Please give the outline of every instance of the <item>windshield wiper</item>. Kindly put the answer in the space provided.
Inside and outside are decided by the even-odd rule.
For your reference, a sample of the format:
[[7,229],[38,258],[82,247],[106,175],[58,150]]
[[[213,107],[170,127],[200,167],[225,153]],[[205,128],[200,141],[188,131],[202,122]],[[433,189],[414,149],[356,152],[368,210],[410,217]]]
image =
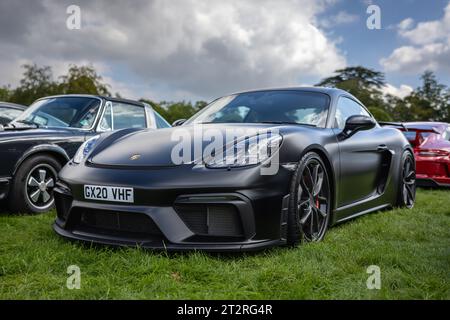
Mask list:
[[317,127],[316,125],[312,124],[302,123],[286,121],[262,121],[259,123],[270,124],[280,124],[285,125],[283,124],[290,125],[301,125],[313,127]]

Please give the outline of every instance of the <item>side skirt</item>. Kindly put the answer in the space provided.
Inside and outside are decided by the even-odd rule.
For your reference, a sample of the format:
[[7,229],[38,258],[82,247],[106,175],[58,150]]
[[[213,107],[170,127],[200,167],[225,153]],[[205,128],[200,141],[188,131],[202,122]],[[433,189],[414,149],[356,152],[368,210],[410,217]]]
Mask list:
[[340,219],[335,222],[336,224],[339,223],[349,220],[353,219],[360,216],[373,212],[378,211],[389,208],[392,206],[389,204],[385,204],[376,207],[365,210]]

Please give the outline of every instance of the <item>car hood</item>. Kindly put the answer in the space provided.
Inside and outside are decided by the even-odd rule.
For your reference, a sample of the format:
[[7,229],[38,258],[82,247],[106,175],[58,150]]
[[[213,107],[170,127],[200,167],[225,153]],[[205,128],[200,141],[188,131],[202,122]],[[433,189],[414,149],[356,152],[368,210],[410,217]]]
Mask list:
[[[248,130],[254,130],[256,133],[258,130],[278,129],[281,133],[282,127],[276,126],[269,124],[204,124],[199,131],[199,126],[189,125],[171,128],[155,130],[148,129],[130,133],[116,137],[111,136],[103,140],[93,152],[89,158],[89,162],[94,165],[105,166],[165,167],[178,165],[172,160],[172,153],[175,147],[180,147],[182,143],[186,150],[190,148],[192,157],[188,157],[193,160],[195,154],[201,156],[195,159],[200,159],[205,147],[212,142],[203,140],[201,132],[214,134],[221,134],[222,138],[230,130],[242,131],[242,134],[237,134],[237,139],[249,136]],[[197,147],[197,153],[193,152]]]

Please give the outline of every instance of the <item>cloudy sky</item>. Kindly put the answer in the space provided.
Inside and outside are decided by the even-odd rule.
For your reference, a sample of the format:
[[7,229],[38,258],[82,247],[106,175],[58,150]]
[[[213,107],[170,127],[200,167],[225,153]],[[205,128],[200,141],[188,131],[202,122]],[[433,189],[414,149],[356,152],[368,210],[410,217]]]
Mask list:
[[[386,72],[389,87],[385,91],[402,96],[419,84],[418,75],[426,69],[434,70],[442,83],[450,84],[450,0],[402,0],[398,1],[382,0],[161,0],[0,0],[0,85],[17,85],[22,73],[21,65],[32,62],[52,66],[56,77],[65,72],[70,63],[94,65],[112,87],[112,91],[129,98],[149,98],[155,100],[206,100],[235,91],[253,88],[315,84],[322,78],[331,75],[334,70],[347,66],[362,65]],[[372,3],[381,8],[381,30],[369,30],[366,25],[367,8]],[[81,12],[81,30],[69,30],[66,26],[68,5],[79,5]]]

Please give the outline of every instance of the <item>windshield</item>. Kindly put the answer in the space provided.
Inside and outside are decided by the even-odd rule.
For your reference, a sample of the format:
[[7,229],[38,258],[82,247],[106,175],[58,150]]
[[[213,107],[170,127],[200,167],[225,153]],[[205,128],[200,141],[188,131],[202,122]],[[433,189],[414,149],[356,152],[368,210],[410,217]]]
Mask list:
[[58,97],[56,98],[52,98],[40,100],[31,105],[26,111],[15,120],[15,122],[23,122],[35,124],[39,126],[52,127],[68,127],[86,129],[92,128],[96,117],[100,108],[101,101],[97,98],[83,97]]
[[210,123],[287,123],[311,125],[319,127],[325,127],[329,108],[329,97],[325,94],[313,92],[306,92],[290,90],[274,90],[270,91],[264,91],[244,93],[221,98],[213,102],[186,122],[187,124]]
[[6,118],[11,120],[15,118],[20,115],[23,111],[19,109],[16,109],[4,107],[0,107],[0,117]]

